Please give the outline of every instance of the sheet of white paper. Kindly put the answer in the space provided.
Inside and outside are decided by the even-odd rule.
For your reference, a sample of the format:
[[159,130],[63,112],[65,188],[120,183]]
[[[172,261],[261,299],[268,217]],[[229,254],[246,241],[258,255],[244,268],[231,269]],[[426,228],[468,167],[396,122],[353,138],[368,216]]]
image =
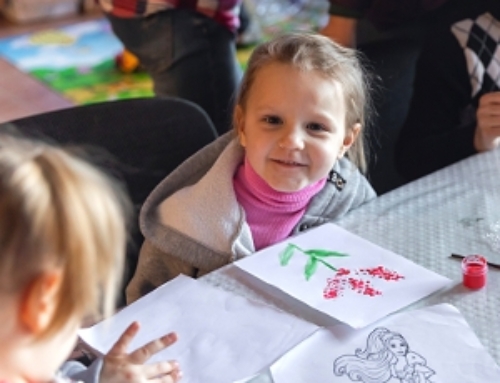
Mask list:
[[484,348],[457,309],[449,304],[442,304],[423,309],[410,311],[393,315],[374,325],[360,330],[355,330],[343,324],[319,330],[288,353],[271,367],[274,383],[329,382],[342,383],[362,382],[367,383],[493,383],[500,382],[500,368]]
[[[235,265],[262,280],[312,307],[333,317],[355,328],[363,327],[428,295],[450,284],[450,280],[418,265],[388,250],[382,248],[336,225],[328,223],[260,251],[252,256],[239,261]],[[328,256],[328,251],[342,253],[348,256]]]
[[178,342],[155,356],[148,362],[163,360],[178,360],[183,371],[183,383],[228,383],[254,375],[293,347],[316,330],[317,326],[275,309],[216,288],[205,283],[181,275],[125,308],[112,317],[90,328],[81,330],[79,334],[83,341],[104,355],[129,325],[134,321],[140,321],[141,329],[131,345],[130,351],[171,331],[178,333]]

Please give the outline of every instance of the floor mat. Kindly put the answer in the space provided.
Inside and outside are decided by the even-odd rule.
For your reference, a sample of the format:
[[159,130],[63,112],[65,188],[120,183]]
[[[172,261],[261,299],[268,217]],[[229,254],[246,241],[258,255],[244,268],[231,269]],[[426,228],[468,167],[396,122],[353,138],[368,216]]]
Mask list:
[[152,83],[148,75],[144,73],[125,74],[119,71],[115,64],[115,57],[123,51],[122,45],[114,35],[106,19],[100,19],[75,24],[55,29],[48,29],[29,34],[10,37],[0,40],[0,55],[19,69],[38,79],[52,89],[61,94],[76,104],[84,104],[103,101],[127,98],[153,96]]
[[[152,81],[146,73],[141,72],[126,74],[117,69],[116,58],[124,49],[119,40],[115,37],[107,20],[103,18],[79,23],[53,29],[48,29],[29,34],[8,37],[0,40],[0,55],[19,69],[31,75],[76,104],[85,104],[119,99],[152,96]],[[301,30],[315,30],[323,21],[327,14],[325,0],[293,1],[288,0],[276,1],[247,0],[251,10],[251,16],[256,20],[261,31],[259,38],[266,39],[284,31]],[[247,61],[253,49],[252,45],[238,49],[238,60],[244,69]]]

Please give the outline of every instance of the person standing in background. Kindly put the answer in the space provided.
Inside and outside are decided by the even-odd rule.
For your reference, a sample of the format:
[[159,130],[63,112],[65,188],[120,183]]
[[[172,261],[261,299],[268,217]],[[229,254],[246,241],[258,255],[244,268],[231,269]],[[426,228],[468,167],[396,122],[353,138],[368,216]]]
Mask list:
[[500,145],[500,0],[475,0],[471,2],[459,2],[447,18],[433,30],[425,44],[416,67],[415,88],[407,119],[402,129],[396,148],[396,155],[398,171],[409,180],[418,178],[477,153],[492,150]]
[[407,114],[412,95],[415,67],[426,34],[433,24],[438,23],[454,3],[462,0],[330,0],[329,17],[327,25],[319,32],[345,46],[356,48],[363,52],[371,65],[372,72],[379,77],[378,91],[374,96],[376,115],[369,139],[371,150],[370,167],[367,174],[370,182],[379,195],[403,184],[407,181],[397,173],[395,162],[394,150],[399,133]]
[[[372,41],[386,38],[407,36],[411,30],[419,29],[418,24],[427,24],[434,12],[450,0],[330,0],[329,17],[328,23],[320,32],[345,46],[352,47]],[[363,32],[369,29],[369,33]]]
[[226,132],[230,128],[232,107],[231,101],[242,75],[241,69],[237,61],[235,40],[239,22],[239,10],[242,0],[216,0],[212,1],[194,0],[97,0],[110,21],[113,31],[127,49],[138,57],[141,64],[152,78],[156,96],[174,96],[189,100],[201,106],[211,118],[219,134]]

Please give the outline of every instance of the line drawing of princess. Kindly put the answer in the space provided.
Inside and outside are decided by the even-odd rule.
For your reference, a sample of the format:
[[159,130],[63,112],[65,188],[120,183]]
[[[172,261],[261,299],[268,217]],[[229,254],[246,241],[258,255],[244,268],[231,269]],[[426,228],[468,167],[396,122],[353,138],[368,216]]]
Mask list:
[[342,355],[335,360],[333,366],[333,371],[336,376],[346,375],[352,381],[367,383],[432,383],[430,377],[435,375],[435,371],[428,367],[426,359],[417,353],[410,350],[407,341],[401,334],[394,332],[382,327],[378,327],[371,332],[367,338],[365,350],[357,349],[353,355]]

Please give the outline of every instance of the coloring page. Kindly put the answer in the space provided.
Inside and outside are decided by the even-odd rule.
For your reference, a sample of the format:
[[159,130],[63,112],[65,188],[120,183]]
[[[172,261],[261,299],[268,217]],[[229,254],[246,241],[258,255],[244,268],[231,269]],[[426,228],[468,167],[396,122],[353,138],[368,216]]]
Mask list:
[[274,383],[332,382],[339,383],[350,383],[354,382],[371,383],[487,383],[500,382],[500,368],[481,344],[458,310],[449,304],[442,304],[426,308],[393,315],[376,324],[360,330],[355,330],[343,324],[319,330],[288,353],[271,367]]
[[180,275],[122,310],[110,318],[88,329],[80,330],[80,337],[95,350],[102,354],[107,352],[125,329],[135,320],[139,321],[141,329],[131,344],[130,351],[173,330],[178,334],[178,340],[175,344],[151,358],[148,362],[178,359],[183,371],[182,383],[229,383],[252,376],[276,360],[316,330],[317,326],[283,312],[214,287],[206,283]]
[[388,250],[382,248],[333,224],[328,223],[269,247],[235,263],[236,266],[270,285],[274,286],[311,307],[355,328],[364,327],[450,284],[450,280],[418,265]]

